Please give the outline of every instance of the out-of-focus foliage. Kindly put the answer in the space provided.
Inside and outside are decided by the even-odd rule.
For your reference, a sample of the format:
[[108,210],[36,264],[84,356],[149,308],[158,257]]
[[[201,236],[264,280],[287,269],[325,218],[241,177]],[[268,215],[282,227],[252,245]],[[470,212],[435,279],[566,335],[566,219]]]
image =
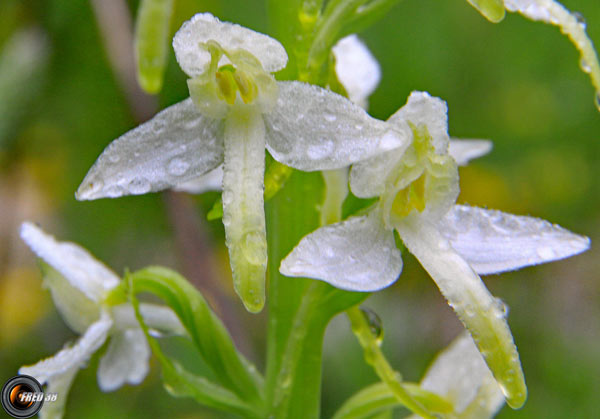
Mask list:
[[[382,66],[382,84],[370,99],[371,115],[385,119],[403,103],[411,90],[425,90],[448,101],[450,130],[455,136],[493,139],[493,153],[461,169],[461,202],[547,219],[592,238],[592,250],[570,260],[485,279],[487,286],[511,307],[509,322],[519,349],[530,392],[527,404],[521,411],[502,410],[499,417],[541,418],[592,417],[597,413],[595,389],[600,388],[600,284],[597,280],[600,259],[595,241],[600,240],[600,115],[590,99],[593,94],[587,75],[579,71],[577,51],[557,29],[509,13],[500,24],[491,24],[465,1],[404,0],[362,36]],[[110,141],[139,123],[111,62],[91,2],[54,0],[0,1],[0,51],[7,52],[15,35],[34,26],[44,41],[43,51],[36,55],[36,77],[15,95],[15,107],[0,115],[2,127],[11,126],[0,145],[0,380],[7,380],[22,366],[55,352],[72,336],[51,306],[32,257],[17,237],[17,227],[24,218],[40,222],[47,231],[81,244],[121,273],[151,264],[164,264],[185,274],[204,290],[246,355],[260,366],[264,363],[264,316],[249,316],[238,303],[224,304],[233,294],[221,223],[204,221],[218,194],[194,196],[162,194],[78,203],[72,195],[92,163]],[[392,288],[366,301],[385,320],[384,352],[408,380],[418,381],[432,357],[462,329],[431,281],[414,260],[406,256],[403,275]],[[77,378],[67,406],[67,417],[173,417],[178,418],[223,417],[184,399],[170,400],[160,384],[158,363],[154,362],[150,376],[141,387],[127,387],[115,393],[100,393],[95,380],[96,358]],[[327,417],[362,386],[376,381],[344,319],[336,319],[328,329],[323,390],[323,417]],[[196,12],[208,11],[219,17],[269,34],[263,0],[174,0],[171,32]],[[188,96],[185,80],[169,48],[167,68],[156,111]],[[564,5],[585,15],[590,38],[600,46],[600,11],[596,0],[567,0]],[[190,359],[195,355],[193,349],[173,338],[163,349]],[[204,238],[191,246],[182,220]],[[138,1],[127,1],[131,19],[137,11]],[[14,94],[17,83],[10,83],[0,94]],[[135,100],[155,106],[149,98],[139,95]],[[216,281],[198,282],[209,276]]]

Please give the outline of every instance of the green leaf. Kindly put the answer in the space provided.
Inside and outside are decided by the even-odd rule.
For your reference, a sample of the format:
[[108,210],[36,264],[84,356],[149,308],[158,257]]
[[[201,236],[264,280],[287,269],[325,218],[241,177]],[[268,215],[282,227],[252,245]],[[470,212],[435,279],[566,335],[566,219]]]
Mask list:
[[262,403],[261,391],[262,387],[262,378],[255,368],[237,351],[231,338],[221,321],[210,308],[200,292],[178,273],[163,267],[149,267],[130,274],[131,284],[135,293],[149,292],[162,298],[177,315],[188,332],[200,354],[218,378],[222,385],[236,394],[243,400],[258,405]]
[[223,212],[222,197],[219,197],[215,202],[212,207],[207,214],[207,220],[209,221],[213,221],[222,218],[223,214]]
[[485,18],[494,23],[497,23],[503,20],[505,16],[505,10],[503,0],[467,0],[470,4],[482,14]]
[[[369,386],[358,392],[346,401],[338,410],[333,417],[335,419],[354,419],[369,418],[379,413],[389,411],[396,407],[404,406],[398,399],[385,383],[381,382]],[[447,414],[453,412],[453,407],[450,402],[436,394],[422,389],[416,384],[410,383],[403,383],[402,385],[410,396],[416,400],[428,410],[435,413]]]
[[[139,302],[133,292],[130,292],[130,299],[134,308],[136,317],[144,333],[153,352],[160,362],[162,369],[163,383],[167,391],[172,395],[176,397],[191,397],[201,404],[221,410],[232,412],[248,418],[259,418],[261,415],[257,413],[253,407],[243,402],[233,393],[210,381],[202,377],[197,376],[189,372],[178,363],[163,353],[156,339],[150,336],[148,328],[144,321],[139,309]],[[127,278],[132,281],[132,277],[128,274]]]
[[141,0],[138,10],[135,35],[135,46],[138,82],[147,93],[156,94],[161,90],[163,83],[163,77],[166,66],[169,47],[169,29],[173,6],[173,0]]

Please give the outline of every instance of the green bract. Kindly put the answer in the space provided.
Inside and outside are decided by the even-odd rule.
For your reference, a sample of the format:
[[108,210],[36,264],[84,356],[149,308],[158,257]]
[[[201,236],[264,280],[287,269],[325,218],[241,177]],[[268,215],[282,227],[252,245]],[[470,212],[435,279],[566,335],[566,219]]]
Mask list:
[[563,258],[586,250],[589,246],[589,240],[541,220],[477,208],[454,205],[459,192],[457,165],[449,150],[459,154],[456,159],[463,162],[485,150],[485,143],[463,141],[452,147],[447,132],[446,104],[439,99],[430,97],[427,93],[413,92],[405,105],[388,120],[389,125],[409,127],[412,133],[412,144],[353,165],[350,176],[350,186],[353,193],[362,198],[380,197],[366,215],[352,217],[344,221],[320,228],[303,238],[298,245],[281,263],[280,272],[289,276],[318,278],[342,289],[357,291],[374,291],[384,288],[396,280],[402,269],[401,253],[395,246],[393,230],[397,231],[409,251],[414,254],[433,279],[470,332],[494,375],[502,387],[509,404],[514,407],[522,406],[526,397],[526,389],[517,352],[501,306],[488,291],[478,275],[500,272]]
[[410,131],[371,118],[364,110],[343,97],[322,88],[298,82],[276,82],[270,73],[282,69],[286,64],[287,56],[282,46],[272,38],[234,24],[221,22],[211,14],[197,14],[176,33],[173,44],[179,65],[191,77],[188,82],[191,98],[167,108],[150,120],[111,143],[88,173],[77,192],[77,199],[92,199],[144,193],[170,188],[197,191],[206,188],[206,175],[223,164],[223,217],[235,288],[249,311],[256,312],[262,309],[265,299],[265,274],[267,258],[263,202],[265,146],[278,162],[305,171],[341,168],[360,160],[409,144]]

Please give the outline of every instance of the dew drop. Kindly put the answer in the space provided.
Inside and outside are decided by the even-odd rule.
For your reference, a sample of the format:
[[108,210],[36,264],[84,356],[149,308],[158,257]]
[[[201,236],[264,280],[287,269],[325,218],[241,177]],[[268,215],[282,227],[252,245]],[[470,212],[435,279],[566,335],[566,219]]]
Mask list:
[[537,253],[539,257],[545,260],[555,259],[555,252],[552,248],[548,247],[541,247],[537,249]]
[[584,57],[581,57],[580,62],[579,64],[582,71],[586,73],[590,73],[591,71],[591,67],[585,59]]
[[257,232],[251,232],[244,235],[243,240],[243,246],[242,251],[247,261],[255,265],[261,265],[266,264],[267,260],[267,254],[266,243],[265,239],[263,235]]
[[370,309],[365,307],[361,307],[360,309],[363,315],[369,326],[370,330],[372,334],[375,338],[378,345],[382,343],[384,333],[381,319],[374,311]]
[[123,192],[121,187],[117,185],[111,185],[105,189],[105,195],[110,198],[114,198],[119,197],[123,195]]
[[324,114],[324,117],[327,121],[332,122],[336,121],[337,117],[336,116],[332,114],[326,114],[328,113]]
[[509,312],[509,308],[506,304],[502,299],[496,297],[494,300],[494,303],[498,310],[497,314],[495,315],[499,318],[506,318]]
[[312,159],[322,159],[328,157],[334,149],[334,143],[330,140],[325,140],[319,143],[311,145],[307,148],[307,152],[308,156]]
[[190,163],[178,157],[174,157],[168,164],[167,170],[170,175],[177,176],[181,176],[185,174],[188,170],[190,166]]
[[584,16],[579,12],[573,12],[572,15],[576,20],[578,24],[582,26],[583,29],[587,28],[586,27],[586,21]]
[[120,155],[116,153],[108,155],[108,159],[111,163],[115,163],[119,162],[120,158]]
[[148,193],[151,189],[150,183],[147,179],[139,177],[135,177],[137,178],[132,179],[127,188],[130,193],[136,195]]

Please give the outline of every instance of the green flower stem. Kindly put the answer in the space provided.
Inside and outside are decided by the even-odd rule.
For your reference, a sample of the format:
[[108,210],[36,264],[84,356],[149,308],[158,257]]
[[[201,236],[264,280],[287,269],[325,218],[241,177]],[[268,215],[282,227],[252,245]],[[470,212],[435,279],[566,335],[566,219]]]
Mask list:
[[347,310],[346,313],[351,323],[352,330],[357,337],[364,351],[365,359],[368,364],[372,365],[380,379],[384,382],[402,404],[414,412],[425,418],[434,418],[423,406],[422,404],[415,400],[407,389],[403,385],[401,375],[391,367],[382,352],[379,346],[379,342],[372,332],[369,324],[362,311],[356,306]]
[[342,212],[342,205],[348,194],[348,168],[343,168],[341,169],[321,172],[325,183],[325,196],[320,211],[320,224],[325,225],[337,222],[341,220]]

